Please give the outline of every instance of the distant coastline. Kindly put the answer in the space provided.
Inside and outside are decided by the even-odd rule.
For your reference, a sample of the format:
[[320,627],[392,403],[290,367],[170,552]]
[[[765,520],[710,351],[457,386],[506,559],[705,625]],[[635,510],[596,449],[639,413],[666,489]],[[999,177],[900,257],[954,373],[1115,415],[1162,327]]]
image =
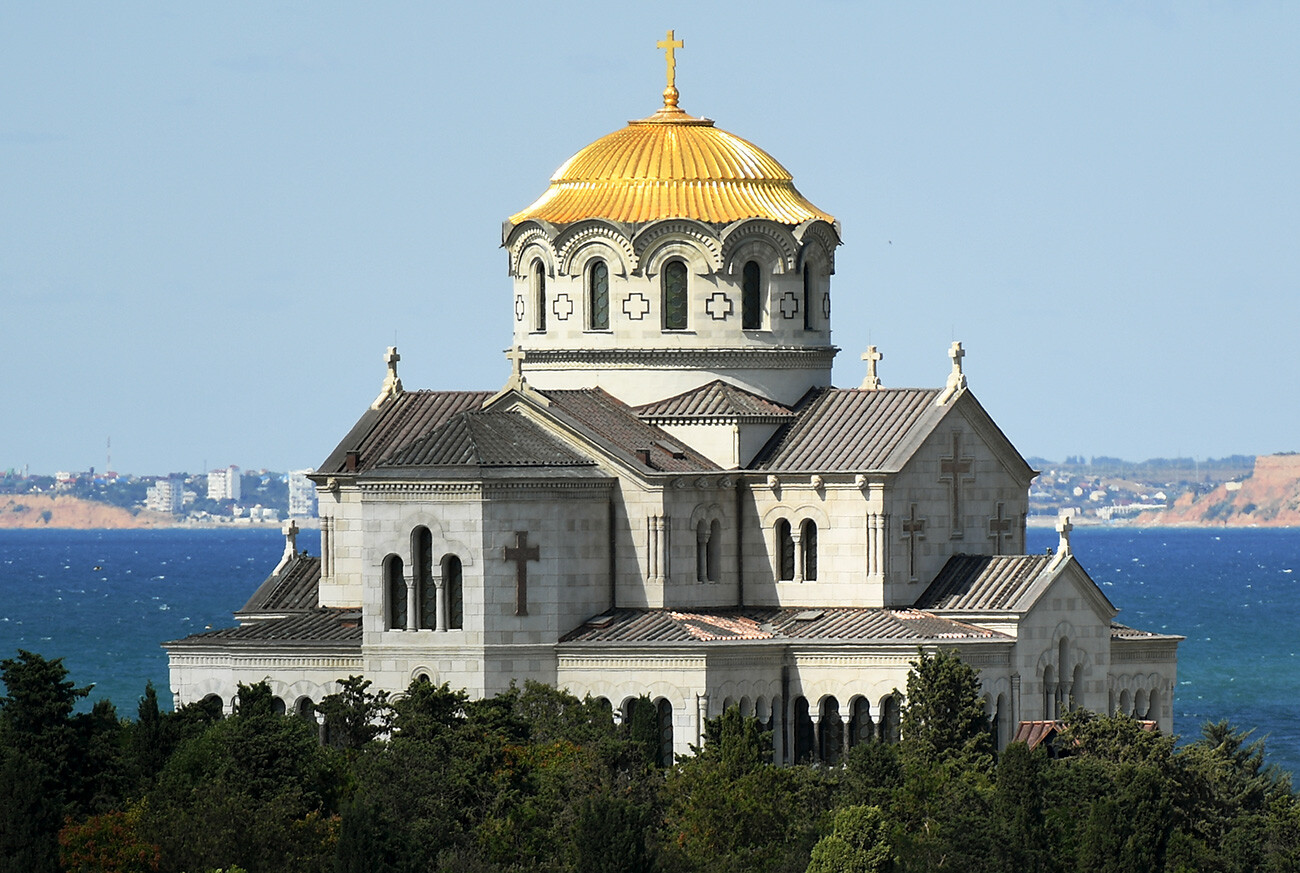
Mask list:
[[[28,494],[0,495],[0,530],[12,529],[101,530],[147,529],[231,530],[236,529],[279,529],[281,521],[265,521],[242,518],[219,521],[208,519],[203,520],[179,519],[169,514],[142,509],[135,511],[101,502],[63,495]],[[313,528],[319,525],[318,519],[295,519],[300,528]]]

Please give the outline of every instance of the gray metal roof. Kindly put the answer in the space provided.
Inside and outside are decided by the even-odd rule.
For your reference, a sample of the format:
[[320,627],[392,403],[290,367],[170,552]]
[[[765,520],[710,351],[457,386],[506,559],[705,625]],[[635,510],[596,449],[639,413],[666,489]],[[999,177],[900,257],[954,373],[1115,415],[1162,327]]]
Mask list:
[[1040,574],[1053,559],[1050,555],[1013,556],[955,555],[949,559],[915,604],[918,609],[984,611],[1011,610],[1028,591]]
[[716,380],[703,386],[666,399],[643,405],[635,408],[636,415],[644,419],[711,418],[732,419],[787,419],[793,417],[793,412],[785,406],[721,380]]
[[345,472],[348,453],[356,451],[358,460],[355,472],[362,472],[390,458],[456,414],[481,407],[494,393],[485,391],[403,391],[385,402],[378,410],[367,409],[348,434],[317,469],[317,474],[335,474]]
[[549,390],[540,393],[553,402],[553,407],[570,418],[585,431],[585,435],[598,445],[603,445],[629,462],[640,463],[637,452],[647,452],[649,469],[665,472],[717,472],[720,467],[663,430],[638,418],[634,409],[601,389]]
[[903,610],[849,607],[741,607],[700,610],[638,609],[617,609],[592,618],[562,638],[561,643],[676,643],[763,640],[816,641],[908,642],[1010,639],[997,632],[912,609]]
[[361,613],[359,609],[317,608],[312,610],[290,614],[284,617],[259,620],[240,626],[210,630],[163,644],[168,648],[204,647],[217,644],[258,646],[268,644],[333,644],[337,647],[360,649],[362,636],[361,625]]
[[587,466],[595,464],[592,460],[575,452],[536,424],[517,412],[472,411],[459,413],[380,463],[380,466],[439,466],[460,465],[498,467],[563,466]]
[[885,469],[888,461],[910,435],[919,434],[926,425],[933,426],[942,416],[944,410],[936,407],[939,389],[886,389],[874,390],[823,388],[811,391],[795,406],[796,419],[778,431],[750,465],[755,469],[817,471],[864,471]]
[[318,606],[318,590],[321,571],[321,561],[319,557],[312,557],[303,553],[294,556],[286,567],[277,575],[268,576],[245,604],[236,614],[299,611],[314,609]]

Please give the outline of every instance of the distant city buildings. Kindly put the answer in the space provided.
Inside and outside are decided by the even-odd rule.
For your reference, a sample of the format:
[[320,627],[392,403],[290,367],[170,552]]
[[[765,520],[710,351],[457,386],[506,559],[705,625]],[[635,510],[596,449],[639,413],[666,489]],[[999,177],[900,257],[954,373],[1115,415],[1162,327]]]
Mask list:
[[174,474],[164,479],[159,479],[146,491],[146,509],[153,511],[171,514],[180,514],[183,508],[184,498],[184,477],[178,474]]
[[226,468],[213,470],[209,472],[207,480],[208,490],[207,495],[208,499],[217,501],[228,500],[238,501],[241,497],[241,480],[240,469],[236,466],[232,465]]
[[316,516],[317,511],[315,485],[308,479],[308,475],[314,471],[309,468],[303,470],[289,471],[288,476],[288,518],[311,518]]

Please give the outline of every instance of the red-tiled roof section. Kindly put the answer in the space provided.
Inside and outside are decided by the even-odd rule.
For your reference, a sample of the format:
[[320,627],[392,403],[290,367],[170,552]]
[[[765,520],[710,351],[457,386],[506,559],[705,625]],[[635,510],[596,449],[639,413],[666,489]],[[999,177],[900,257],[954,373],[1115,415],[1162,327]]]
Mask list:
[[479,407],[494,394],[487,391],[406,391],[395,396],[378,410],[368,410],[319,469],[317,473],[332,474],[346,471],[348,452],[357,452],[356,472],[367,470],[385,461],[456,414]]
[[649,469],[672,473],[715,472],[721,468],[658,427],[640,420],[633,409],[599,388],[570,390],[551,390],[543,392],[558,408],[587,430],[586,436],[622,454],[627,461],[639,463],[638,452],[648,452]]
[[492,467],[591,466],[594,462],[572,450],[521,414],[514,412],[474,412],[460,413],[391,456],[389,460],[380,462],[380,466],[437,466],[460,465]]
[[279,575],[271,575],[263,582],[246,603],[236,614],[299,611],[314,609],[319,605],[318,592],[321,568],[320,558],[301,554],[294,557]]
[[810,391],[795,408],[796,420],[782,427],[750,465],[758,470],[863,471],[881,469],[907,436],[929,415],[935,418],[935,403],[940,391],[928,389],[893,389],[872,390],[827,388]]
[[977,626],[942,618],[915,609],[897,610],[876,608],[824,607],[810,608],[745,607],[739,608],[689,611],[660,609],[619,609],[593,618],[563,637],[561,642],[621,643],[664,643],[763,640],[838,640],[922,642],[991,639],[1006,639],[1003,635]]
[[332,643],[359,650],[361,641],[361,612],[356,609],[318,608],[305,612],[295,613],[285,617],[254,621],[245,625],[208,631],[165,643],[165,647],[203,646],[218,643],[238,645],[275,643],[288,644],[310,644]]
[[666,399],[634,408],[637,415],[643,418],[790,418],[793,414],[789,408],[758,395],[721,380],[716,380],[703,386]]
[[1051,555],[1013,556],[955,555],[949,559],[934,580],[915,602],[918,609],[983,611],[1012,609],[1052,559]]

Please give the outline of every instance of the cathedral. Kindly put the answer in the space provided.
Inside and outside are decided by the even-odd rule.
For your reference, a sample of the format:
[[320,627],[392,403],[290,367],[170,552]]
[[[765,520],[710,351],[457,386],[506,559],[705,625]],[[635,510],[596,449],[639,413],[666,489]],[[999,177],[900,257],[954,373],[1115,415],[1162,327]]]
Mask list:
[[391,347],[379,395],[313,474],[321,520],[320,556],[298,551],[288,523],[284,557],[235,617],[239,624],[166,643],[176,705],[215,698],[229,711],[239,684],[267,680],[283,710],[306,715],[348,675],[362,675],[395,694],[417,679],[449,684],[479,698],[531,679],[603,700],[620,719],[643,700],[656,707],[664,761],[702,741],[705,721],[734,704],[772,731],[775,761],[835,760],[855,743],[898,739],[899,695],[918,650],[950,649],[977,669],[999,747],[1025,722],[1054,720],[1073,707],[1133,714],[1171,732],[1178,637],[1129,628],[1071,552],[1069,519],[1061,519],[1057,549],[1025,555],[1026,493],[1034,472],[966,384],[961,343],[951,344],[945,384],[927,388],[885,387],[875,346],[863,355],[865,376],[858,387],[832,386],[831,303],[840,224],[799,192],[785,167],[761,148],[679,108],[673,59],[682,42],[667,32],[668,83],[657,111],[584,147],[558,169],[543,194],[502,226],[510,289],[499,296],[502,317],[512,319],[511,376],[500,390],[429,391],[404,388]]

